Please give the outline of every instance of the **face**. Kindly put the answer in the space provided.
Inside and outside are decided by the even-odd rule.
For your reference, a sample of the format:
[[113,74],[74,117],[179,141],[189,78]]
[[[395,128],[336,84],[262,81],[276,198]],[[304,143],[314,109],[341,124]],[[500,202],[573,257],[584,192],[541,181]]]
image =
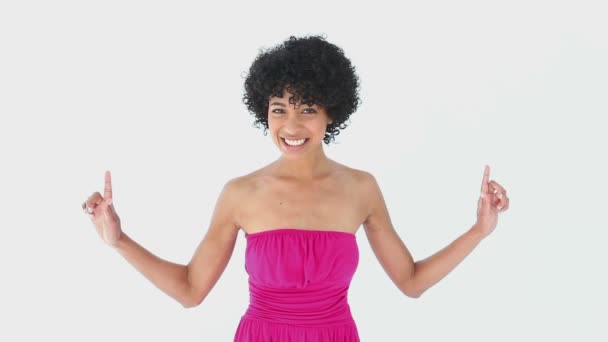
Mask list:
[[321,147],[326,130],[327,125],[332,122],[325,109],[317,105],[310,106],[301,103],[289,104],[289,93],[284,90],[282,98],[278,97],[271,97],[269,101],[268,120],[269,130],[272,135],[274,142],[285,156],[295,156],[310,152]]

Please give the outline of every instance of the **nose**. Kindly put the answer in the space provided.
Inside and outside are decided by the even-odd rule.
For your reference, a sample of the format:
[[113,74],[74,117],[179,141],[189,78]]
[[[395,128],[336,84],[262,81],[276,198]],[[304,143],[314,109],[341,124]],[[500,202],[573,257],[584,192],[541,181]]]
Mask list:
[[287,131],[291,133],[297,133],[298,129],[299,128],[301,124],[300,122],[300,118],[297,112],[293,112],[286,114],[286,119],[285,117],[284,125]]

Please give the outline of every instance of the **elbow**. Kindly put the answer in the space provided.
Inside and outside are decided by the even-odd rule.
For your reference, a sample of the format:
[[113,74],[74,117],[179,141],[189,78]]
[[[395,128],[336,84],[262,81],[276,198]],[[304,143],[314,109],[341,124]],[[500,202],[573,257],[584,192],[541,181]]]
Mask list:
[[[179,300],[180,304],[185,308],[193,308],[199,306],[207,295],[203,291],[197,290],[198,287],[193,284],[190,278],[190,274],[188,271],[182,290],[183,291],[181,300]],[[187,271],[189,266],[186,266]]]
[[205,296],[203,293],[199,293],[195,291],[190,286],[186,294],[182,300],[180,300],[181,305],[185,308],[193,308],[199,306],[203,301]]
[[193,308],[201,304],[200,303],[200,302],[193,301],[191,302],[183,302],[181,303],[183,307],[187,309],[189,308]]
[[182,306],[187,309],[190,308],[192,308],[198,306],[200,303],[191,296],[187,296],[186,298],[179,301]]
[[407,296],[415,299],[420,298],[424,291],[422,291],[413,287],[407,287],[407,286],[402,288],[402,292]]
[[203,302],[205,298],[207,293],[203,292],[197,293],[192,291],[185,301],[181,301],[184,308],[193,308],[198,306]]
[[202,303],[202,299],[198,299],[193,297],[191,297],[186,300],[181,301],[182,306],[187,309],[188,308],[193,308],[198,306]]
[[412,298],[416,299],[421,297],[421,296],[425,291],[426,290],[417,285],[413,278],[409,278],[407,282],[404,282],[402,286],[400,286],[400,291],[401,289],[402,293],[411,298]]
[[407,290],[409,291],[404,291],[405,295],[411,298],[415,299],[420,298],[424,291],[414,290]]

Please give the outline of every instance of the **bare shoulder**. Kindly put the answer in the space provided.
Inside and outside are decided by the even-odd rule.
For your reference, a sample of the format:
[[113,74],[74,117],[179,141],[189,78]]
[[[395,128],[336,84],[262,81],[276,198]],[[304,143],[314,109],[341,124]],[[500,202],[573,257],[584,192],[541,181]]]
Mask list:
[[247,174],[233,178],[227,183],[227,186],[230,186],[233,192],[237,193],[241,197],[249,193],[256,188],[261,178],[264,173],[264,169],[260,169],[251,172]]
[[336,177],[333,178],[337,179],[351,191],[355,191],[357,196],[364,195],[371,190],[376,182],[374,176],[370,172],[352,167],[333,161],[335,166],[334,168]]
[[377,183],[375,178],[372,173],[367,171],[346,166],[344,166],[348,172],[353,182],[354,180],[356,186],[358,190],[363,191],[363,195],[373,189]]
[[233,193],[237,193],[243,190],[244,187],[247,181],[247,180],[246,176],[240,176],[229,179],[224,185],[223,190],[223,191]]
[[371,195],[380,191],[378,183],[376,177],[371,173],[366,171],[362,171],[362,172],[359,179],[360,179],[360,185],[364,195]]
[[353,168],[349,168],[349,173],[351,174],[351,178],[353,182],[353,189],[356,189],[356,196],[361,199],[360,201],[361,209],[365,214],[365,222],[367,221],[379,204],[383,203],[382,194],[379,185],[375,176],[370,172],[363,170]]
[[250,173],[232,178],[226,182],[222,191],[225,195],[226,199],[226,203],[231,209],[231,213],[235,226],[241,229],[244,222],[242,222],[244,213],[246,213],[252,198],[255,196],[257,189],[264,188],[260,184],[263,179],[262,174],[259,169]]
[[214,216],[219,215],[223,216],[225,220],[230,220],[234,226],[238,226],[238,213],[240,201],[246,188],[247,180],[241,176],[227,180],[222,188],[217,201]]
[[354,169],[353,173],[360,185],[369,185],[370,182],[375,182],[375,178],[372,173],[369,172],[364,170]]
[[240,206],[240,202],[251,187],[252,179],[247,175],[243,176],[239,176],[229,179],[224,185],[222,191],[221,196],[224,200],[224,204],[228,206],[234,210],[236,220],[236,209]]
[[372,200],[379,191],[379,187],[375,177],[371,172],[339,164],[339,169],[342,169],[342,175],[346,175],[346,177],[340,177],[347,180],[349,189],[355,192],[356,196],[361,199],[364,210],[368,211],[371,206],[373,205]]

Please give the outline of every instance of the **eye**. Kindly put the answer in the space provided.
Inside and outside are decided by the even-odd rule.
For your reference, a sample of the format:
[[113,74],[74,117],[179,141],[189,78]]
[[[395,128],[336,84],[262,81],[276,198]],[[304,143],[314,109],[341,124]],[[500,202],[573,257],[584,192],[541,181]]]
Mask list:
[[[311,113],[309,114],[316,113],[316,112],[317,111],[312,108],[307,108],[303,110],[306,113]],[[284,110],[282,109],[274,109],[270,112],[275,113],[284,113]]]

